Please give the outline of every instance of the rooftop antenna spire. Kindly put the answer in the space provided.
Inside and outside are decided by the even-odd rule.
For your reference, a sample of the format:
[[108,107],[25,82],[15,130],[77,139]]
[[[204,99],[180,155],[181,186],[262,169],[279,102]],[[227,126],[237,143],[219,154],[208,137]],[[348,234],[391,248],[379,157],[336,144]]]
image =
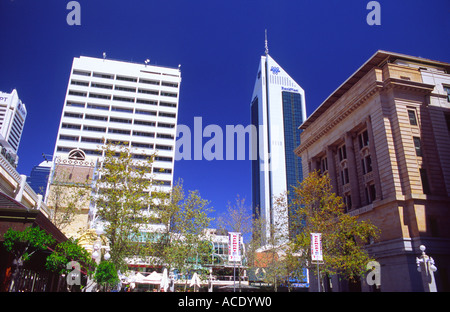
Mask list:
[[267,32],[267,28],[265,31],[265,53],[267,56],[269,52],[268,47]]

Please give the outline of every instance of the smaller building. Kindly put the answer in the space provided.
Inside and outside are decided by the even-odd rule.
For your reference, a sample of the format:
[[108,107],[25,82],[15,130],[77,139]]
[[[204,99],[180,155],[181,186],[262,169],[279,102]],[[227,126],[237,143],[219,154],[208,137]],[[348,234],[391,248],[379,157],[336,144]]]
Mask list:
[[20,100],[16,88],[10,93],[0,92],[0,146],[6,150],[1,152],[13,165],[17,166],[18,159],[17,154],[18,149],[23,130],[27,112],[25,104]]
[[31,170],[30,174],[27,178],[27,182],[34,191],[38,194],[40,194],[45,198],[47,186],[48,181],[52,165],[52,161],[45,160]]

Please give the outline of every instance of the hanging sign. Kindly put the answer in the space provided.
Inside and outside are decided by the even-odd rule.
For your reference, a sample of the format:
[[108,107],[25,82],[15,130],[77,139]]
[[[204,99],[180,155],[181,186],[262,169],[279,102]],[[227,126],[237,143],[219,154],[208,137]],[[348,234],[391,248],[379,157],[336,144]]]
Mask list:
[[228,260],[231,262],[240,262],[241,260],[240,249],[241,233],[235,232],[229,232],[228,253]]
[[321,237],[321,233],[311,233],[311,255],[312,261],[323,261],[322,246]]

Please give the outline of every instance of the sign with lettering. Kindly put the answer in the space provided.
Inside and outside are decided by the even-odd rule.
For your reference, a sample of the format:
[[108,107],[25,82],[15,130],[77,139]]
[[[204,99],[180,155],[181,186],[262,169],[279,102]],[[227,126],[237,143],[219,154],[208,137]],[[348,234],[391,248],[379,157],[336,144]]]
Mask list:
[[241,233],[237,232],[229,232],[229,239],[228,248],[229,252],[228,255],[228,260],[231,262],[240,262],[241,260],[240,249]]
[[321,233],[311,233],[311,257],[312,261],[323,261],[322,246],[321,237]]

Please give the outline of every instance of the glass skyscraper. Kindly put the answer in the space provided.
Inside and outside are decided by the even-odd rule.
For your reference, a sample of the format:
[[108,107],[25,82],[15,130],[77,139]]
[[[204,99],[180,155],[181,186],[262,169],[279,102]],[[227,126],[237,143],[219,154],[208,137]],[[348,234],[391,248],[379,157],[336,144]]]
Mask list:
[[[270,237],[270,226],[275,222],[281,222],[285,224],[284,230],[287,234],[290,219],[289,212],[281,212],[274,208],[274,198],[281,195],[302,179],[301,159],[295,155],[294,150],[300,143],[300,132],[299,127],[306,118],[305,92],[268,53],[266,47],[266,54],[261,57],[251,103],[251,123],[258,129],[257,136],[252,139],[256,147],[257,155],[252,155],[252,203],[254,215],[264,220],[261,230],[264,238],[263,245]],[[288,196],[288,201],[292,198]]]

